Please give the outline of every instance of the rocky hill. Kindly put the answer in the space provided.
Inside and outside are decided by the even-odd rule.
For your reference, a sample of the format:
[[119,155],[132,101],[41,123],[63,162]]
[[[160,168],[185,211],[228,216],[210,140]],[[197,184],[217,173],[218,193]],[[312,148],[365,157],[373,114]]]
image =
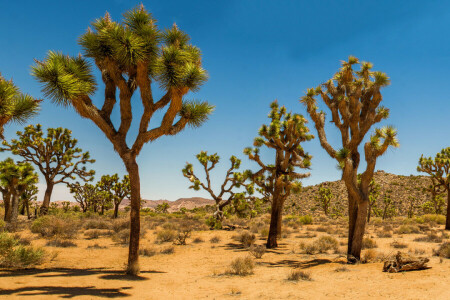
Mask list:
[[[215,202],[212,200],[199,197],[193,197],[189,198],[180,198],[175,201],[163,200],[143,200],[143,208],[150,208],[154,209],[158,205],[164,203],[169,203],[169,212],[177,211],[182,208],[191,209],[208,205],[213,205]],[[124,199],[119,207],[122,209],[130,204],[130,202],[128,199]]]
[[[398,209],[399,215],[405,215],[412,199],[417,207],[427,201],[431,198],[430,194],[422,192],[422,189],[430,184],[430,179],[426,176],[418,176],[412,175],[408,176],[391,174],[383,171],[378,171],[374,173],[374,181],[380,185],[380,195],[377,202],[378,206],[382,205],[384,195],[389,194]],[[339,181],[324,182],[316,185],[304,187],[302,191],[296,195],[292,195],[286,202],[285,206],[288,213],[313,214],[319,214],[320,210],[313,211],[316,204],[314,198],[318,193],[319,187],[322,186],[330,189],[333,195],[332,202],[334,204],[340,205],[344,208],[342,212],[346,213],[347,194],[344,182],[339,180]]]

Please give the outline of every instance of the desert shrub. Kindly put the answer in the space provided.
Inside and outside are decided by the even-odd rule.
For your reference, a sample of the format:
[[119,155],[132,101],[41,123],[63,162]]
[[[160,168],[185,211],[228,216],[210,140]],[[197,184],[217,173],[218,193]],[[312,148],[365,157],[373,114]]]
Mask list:
[[339,243],[337,239],[331,236],[322,236],[317,239],[309,244],[301,243],[300,246],[304,251],[307,254],[311,255],[317,253],[324,253],[330,250],[337,251],[338,251],[338,247]]
[[233,237],[235,240],[241,242],[242,244],[245,248],[249,248],[252,244],[253,245],[256,240],[255,234],[253,234],[248,231],[244,231],[239,234]]
[[178,232],[176,236],[175,241],[174,243],[178,245],[186,245],[186,241],[188,237],[189,238],[191,234],[191,229],[185,229],[178,231]]
[[317,236],[317,234],[315,233],[307,232],[306,234],[302,235],[297,235],[296,238],[312,238]]
[[3,232],[6,226],[6,223],[4,221],[0,219],[0,233],[2,230]]
[[316,228],[315,231],[320,232],[327,232],[328,228],[327,230],[327,227],[323,226],[320,226]]
[[262,228],[260,231],[260,236],[264,238],[268,237],[269,233],[269,228]]
[[199,243],[203,243],[204,241],[201,237],[197,237],[191,242],[198,244]]
[[304,225],[308,225],[313,223],[313,218],[309,215],[306,215],[299,217],[299,219],[298,219],[300,223]]
[[293,281],[297,282],[300,280],[307,281],[311,281],[312,279],[310,274],[311,273],[300,270],[292,270],[289,274],[287,278],[288,281]]
[[108,248],[106,246],[102,246],[97,243],[92,245],[87,246],[87,249],[104,249]]
[[157,250],[155,248],[151,247],[145,247],[147,248],[142,248],[139,250],[139,254],[143,256],[149,257],[153,256],[157,254]]
[[18,234],[17,233],[14,235],[14,239],[17,240],[17,241],[20,245],[27,246],[31,245],[31,238],[27,237],[22,237]]
[[175,249],[174,248],[173,246],[169,246],[164,248],[159,252],[162,254],[173,254]]
[[348,272],[350,271],[347,267],[343,266],[341,267],[339,267],[334,270],[336,272]]
[[95,239],[99,238],[102,234],[103,232],[101,230],[97,229],[89,229],[85,231],[84,234],[87,239]]
[[11,235],[7,233],[0,233],[0,267],[11,268],[21,268],[28,267],[40,264],[43,262],[45,255],[45,251],[40,248],[35,248],[28,246],[20,245],[18,241]]
[[405,243],[398,241],[394,241],[390,244],[391,246],[391,247],[399,249],[403,249],[408,247],[409,246]]
[[210,216],[210,217],[206,219],[205,223],[209,228],[214,229],[221,229],[222,227],[222,222],[213,216]]
[[166,222],[168,223],[164,223],[162,226],[163,229],[170,230],[176,230],[178,228],[177,224],[176,224],[172,222]]
[[65,238],[73,238],[77,233],[79,225],[77,221],[69,218],[60,218],[53,216],[48,215],[39,218],[35,220],[32,224],[30,229],[34,233],[40,234],[44,238],[54,237]]
[[69,240],[62,240],[57,238],[52,240],[51,240],[46,243],[46,246],[55,247],[67,248],[70,247],[77,247],[77,245],[73,242]]
[[157,234],[155,243],[160,244],[164,243],[165,242],[173,242],[176,237],[177,237],[177,233],[173,230],[169,229],[165,229],[163,230],[157,231],[156,236]]
[[123,219],[117,219],[113,220],[113,221],[111,226],[113,231],[117,233],[124,230],[125,229],[129,229],[130,227],[130,223],[129,219],[125,218],[121,218]]
[[427,235],[415,238],[414,241],[419,242],[427,242],[440,243],[443,241],[443,237],[436,234],[437,233],[431,232],[427,234]]
[[426,214],[416,218],[416,220],[419,224],[421,220],[423,224],[424,223],[435,223],[441,225],[445,224],[446,220],[446,217],[443,215],[430,214]]
[[426,252],[425,251],[424,249],[416,249],[418,248],[414,249],[414,254],[418,255],[422,255]]
[[107,221],[100,218],[97,218],[93,219],[89,219],[86,221],[85,222],[83,226],[84,229],[109,229],[111,225],[109,221],[108,223]]
[[362,244],[362,249],[371,249],[376,248],[378,247],[376,241],[367,237],[363,239]]
[[381,230],[383,231],[379,231],[375,234],[377,234],[377,237],[382,238],[391,238],[393,236],[391,232],[389,231]]
[[266,247],[263,245],[251,245],[249,249],[249,251],[255,258],[259,259],[264,255],[266,251]]
[[253,274],[254,267],[254,263],[252,259],[250,257],[246,257],[244,258],[237,258],[232,261],[228,270],[226,273],[230,275],[234,275],[245,276]]
[[209,240],[211,244],[212,243],[219,243],[221,240],[220,236],[215,236],[213,237]]
[[412,225],[401,225],[396,231],[397,234],[407,234],[420,233],[420,230],[418,226]]
[[444,243],[440,245],[440,247],[436,250],[434,251],[434,255],[437,256],[449,259],[450,257],[450,242],[444,242]]
[[364,252],[362,257],[361,259],[361,263],[368,263],[375,262],[378,260],[378,256],[379,256],[377,251],[373,249],[369,249]]
[[129,243],[129,238],[130,234],[129,229],[122,229],[122,230],[113,235],[112,238],[113,241],[120,244],[125,245]]

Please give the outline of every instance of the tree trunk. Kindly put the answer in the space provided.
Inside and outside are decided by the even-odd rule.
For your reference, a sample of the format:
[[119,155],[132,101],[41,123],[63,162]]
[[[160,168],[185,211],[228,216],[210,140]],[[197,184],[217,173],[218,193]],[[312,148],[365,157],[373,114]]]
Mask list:
[[130,202],[130,237],[129,248],[128,265],[126,273],[130,275],[137,275],[139,272],[139,248],[140,226],[140,183],[139,170],[138,166],[134,157],[126,161],[125,162],[126,168],[129,174],[130,180],[131,193]]
[[29,219],[31,219],[30,211],[29,206],[29,199],[26,199],[24,203],[26,210],[28,220]]
[[268,248],[275,248],[278,246],[277,242],[277,238],[279,233],[279,229],[281,232],[281,218],[282,206],[281,208],[282,202],[277,199],[274,198],[272,202],[271,219],[268,238],[266,246]]
[[47,181],[47,186],[44,197],[42,205],[40,209],[40,215],[46,215],[48,214],[51,197],[52,191],[54,186],[53,183]]
[[351,207],[351,211],[349,206],[349,233],[348,246],[347,259],[349,263],[354,263],[360,261],[361,255],[363,237],[364,235],[367,216],[368,204],[368,199],[358,199],[361,201],[357,201],[354,198]]
[[5,210],[4,221],[6,222],[10,222],[11,220],[11,196],[8,192],[3,198]]
[[372,205],[374,205],[369,202],[368,207],[367,219],[367,223],[371,222],[370,221],[371,215]]
[[450,190],[447,190],[447,212],[446,221],[445,230],[450,230]]
[[115,203],[113,218],[116,219],[118,217],[119,203],[117,203],[116,205]]
[[14,193],[12,194],[11,211],[11,218],[10,222],[12,223],[16,223],[18,219],[19,205],[19,197],[18,193]]

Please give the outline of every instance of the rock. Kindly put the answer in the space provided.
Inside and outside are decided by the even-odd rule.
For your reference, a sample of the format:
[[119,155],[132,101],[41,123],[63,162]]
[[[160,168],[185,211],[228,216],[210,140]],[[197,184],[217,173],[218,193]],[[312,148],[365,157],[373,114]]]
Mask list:
[[395,273],[399,272],[417,270],[421,270],[431,268],[425,265],[429,260],[428,258],[424,258],[420,257],[416,258],[405,254],[404,253],[398,252],[396,255],[394,260],[389,260],[384,262],[383,272]]

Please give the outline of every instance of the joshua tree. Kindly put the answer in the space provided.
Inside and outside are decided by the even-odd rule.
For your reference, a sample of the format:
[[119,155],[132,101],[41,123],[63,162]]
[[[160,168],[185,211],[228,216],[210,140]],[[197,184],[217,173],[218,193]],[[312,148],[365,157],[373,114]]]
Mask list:
[[431,200],[424,203],[422,206],[423,211],[426,213],[443,214],[443,208],[445,204],[444,196],[443,195],[445,191],[442,187],[435,179],[431,177],[432,184],[422,189],[422,193],[430,193],[431,195]]
[[[391,127],[385,127],[381,129],[377,129],[368,142],[364,146],[366,169],[361,175],[361,179],[359,183],[357,177],[360,160],[359,146],[370,129],[373,125],[387,118],[389,114],[389,110],[379,104],[382,100],[381,89],[390,84],[389,79],[385,73],[371,71],[372,63],[363,62],[359,71],[353,70],[353,66],[360,63],[356,57],[349,57],[348,62],[342,61],[342,67],[330,80],[314,89],[308,89],[307,94],[301,98],[301,102],[305,105],[318,133],[321,145],[332,158],[336,159],[342,171],[342,179],[345,183],[348,194],[349,226],[347,258],[350,263],[359,262],[369,203],[369,186],[373,176],[377,158],[385,153],[389,146],[397,147],[396,130]],[[331,112],[331,122],[339,129],[342,140],[341,150],[336,150],[328,142],[325,130],[325,113],[318,110],[316,96],[320,96]]]
[[11,158],[8,158],[0,163],[0,184],[1,184],[4,197],[5,209],[5,221],[16,224],[18,216],[19,201],[21,196],[29,186],[38,182],[38,175],[34,172],[34,168],[28,163],[20,163],[16,164]]
[[[115,151],[119,154],[129,174],[131,187],[130,236],[127,274],[138,275],[139,240],[140,228],[140,183],[138,166],[136,159],[145,144],[166,135],[176,135],[188,125],[198,127],[205,122],[214,108],[206,102],[187,101],[183,98],[189,91],[197,91],[207,79],[206,71],[202,67],[200,49],[190,44],[188,35],[182,31],[174,24],[172,28],[160,33],[156,26],[156,20],[141,6],[125,13],[122,23],[112,21],[108,14],[92,23],[93,29],[90,29],[78,39],[85,56],[67,56],[51,51],[44,61],[38,61],[33,68],[33,74],[43,85],[45,95],[50,97],[55,103],[73,107],[82,117],[92,120],[112,143]],[[143,111],[134,142],[130,146],[126,141],[133,120],[132,108],[137,102],[130,99],[139,88]],[[98,108],[91,99],[97,87],[94,76],[87,58],[91,58],[100,71],[105,88],[105,97],[102,107]],[[149,129],[149,124],[155,112],[167,107],[159,126]],[[154,101],[151,84],[154,79],[164,93],[160,100]],[[117,128],[112,121],[111,114],[118,101],[120,111],[120,124]],[[116,95],[119,90],[118,100]]]
[[118,215],[119,205],[125,197],[129,197],[130,193],[130,185],[129,176],[125,175],[121,181],[117,173],[113,175],[103,175],[100,180],[97,184],[98,188],[105,193],[105,197],[113,203],[114,207],[114,213],[113,217],[117,219]]
[[378,184],[372,179],[369,185],[369,201],[368,205],[367,222],[368,224],[370,221],[371,215],[373,210],[377,208],[377,203],[380,192],[381,186]]
[[447,213],[445,229],[450,231],[450,146],[441,150],[441,152],[437,153],[435,158],[421,156],[419,160],[419,166],[417,167],[417,171],[426,173],[430,175],[434,185],[442,187],[443,189],[447,191]]
[[331,200],[333,196],[333,195],[330,189],[322,186],[319,186],[318,195],[313,198],[316,200],[318,206],[323,210],[326,216],[328,216],[330,211]]
[[36,201],[37,201],[37,199],[38,189],[36,185],[29,185],[22,194],[21,196],[21,200],[22,204],[21,214],[24,215],[26,210],[27,216],[29,220],[31,218],[30,209],[30,202],[32,203]]
[[242,186],[246,188],[249,195],[253,194],[253,185],[244,183],[247,178],[244,174],[236,171],[240,166],[241,160],[234,156],[230,156],[230,167],[227,171],[223,182],[218,193],[215,193],[211,184],[210,173],[219,162],[220,158],[217,153],[210,155],[205,151],[201,151],[196,157],[198,161],[202,166],[204,170],[206,179],[206,183],[201,182],[199,178],[194,173],[194,169],[192,163],[186,163],[185,167],[182,171],[184,177],[188,178],[193,183],[189,188],[193,189],[197,191],[201,189],[207,191],[216,203],[216,210],[214,214],[215,219],[219,225],[213,227],[221,227],[220,225],[224,217],[224,208],[236,201],[241,200],[246,201],[247,197],[244,196],[245,192],[239,192],[235,191]]
[[[306,125],[306,119],[301,115],[297,114],[287,113],[284,106],[280,107],[275,100],[271,105],[271,111],[269,115],[271,122],[269,125],[262,125],[259,131],[259,137],[255,137],[254,144],[255,148],[247,148],[243,151],[249,158],[257,163],[261,169],[250,175],[255,184],[271,195],[272,201],[270,228],[266,248],[274,248],[278,246],[277,239],[281,233],[282,216],[283,206],[286,199],[292,192],[299,192],[301,187],[300,179],[309,177],[310,173],[301,174],[296,172],[296,168],[300,168],[305,169],[310,167],[311,156],[305,152],[300,144],[305,141],[311,140],[314,136],[309,134],[309,130]],[[275,150],[275,164],[265,164],[261,159],[260,154],[260,149],[263,145],[270,149]]]
[[3,139],[4,125],[12,121],[21,124],[25,122],[32,117],[38,112],[39,108],[39,104],[40,100],[34,100],[31,96],[26,94],[22,94],[12,81],[8,81],[3,78],[0,73],[0,139]]
[[70,188],[70,192],[74,195],[73,196],[77,203],[78,202],[83,213],[90,209],[94,209],[94,202],[96,199],[98,191],[97,187],[91,184],[87,183],[86,182],[83,186],[78,182],[74,183],[72,183],[67,186]]
[[85,181],[93,180],[94,170],[87,171],[85,164],[96,162],[90,158],[89,152],[82,152],[82,149],[76,147],[78,140],[71,138],[71,130],[60,128],[48,128],[46,138],[40,124],[35,126],[29,125],[25,127],[24,132],[17,131],[18,139],[12,139],[11,142],[3,141],[4,150],[9,150],[14,154],[22,157],[24,161],[34,164],[40,170],[44,177],[47,185],[42,206],[41,205],[40,214],[47,214],[53,189],[56,184],[64,183],[68,184],[69,180],[73,180],[77,177]]
[[388,191],[384,194],[383,199],[383,208],[380,210],[383,221],[384,220],[388,218],[391,218],[396,215],[396,208],[395,203],[392,199],[391,195],[391,191]]
[[158,204],[155,209],[156,212],[161,213],[163,214],[168,213],[169,205],[168,203],[164,202],[165,203]]

